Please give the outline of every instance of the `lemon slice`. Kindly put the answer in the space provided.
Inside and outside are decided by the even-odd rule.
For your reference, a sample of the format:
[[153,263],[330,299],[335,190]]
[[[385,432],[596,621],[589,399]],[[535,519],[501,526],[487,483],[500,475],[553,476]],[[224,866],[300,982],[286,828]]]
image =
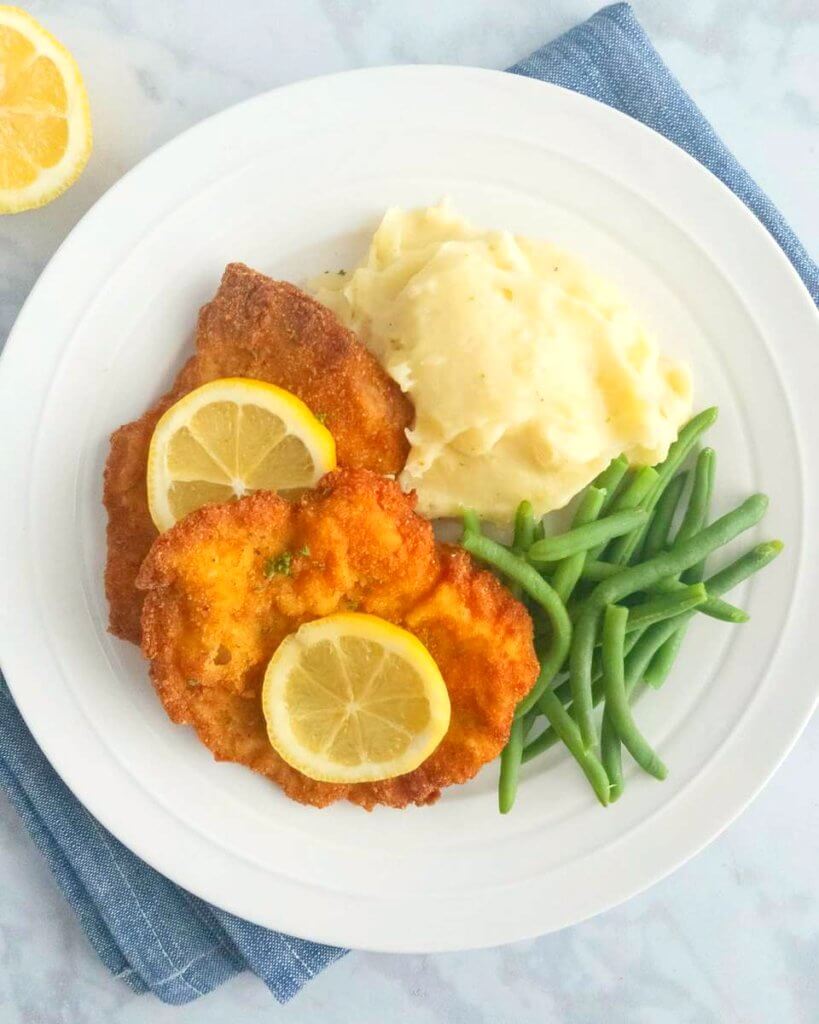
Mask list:
[[313,485],[336,465],[335,444],[332,435],[294,394],[262,381],[246,378],[226,378],[210,382],[184,396],[162,415],[153,433],[148,456],[147,485],[149,507],[154,523],[163,532],[184,516],[207,503],[227,501],[258,490],[273,490],[290,497]]
[[88,99],[79,70],[71,54],[35,19],[17,7],[0,4],[0,213],[14,213],[40,206],[55,198],[75,181],[87,163],[92,148],[92,133]]
[[448,691],[435,661],[420,641],[410,633],[378,617],[355,613],[341,613],[307,623],[281,643],[266,671],[262,699],[270,743],[288,764],[315,780],[347,784],[388,779],[413,771],[435,750],[449,727],[450,705]]

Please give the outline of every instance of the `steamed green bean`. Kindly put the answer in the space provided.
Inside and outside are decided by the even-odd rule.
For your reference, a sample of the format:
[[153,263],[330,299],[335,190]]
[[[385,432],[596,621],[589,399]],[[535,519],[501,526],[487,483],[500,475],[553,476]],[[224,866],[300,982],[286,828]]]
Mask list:
[[651,558],[667,547],[673,520],[687,480],[687,473],[683,472],[674,477],[659,499],[656,508],[646,531],[642,554],[645,559]]
[[572,626],[564,605],[555,591],[532,566],[499,544],[480,534],[466,532],[461,545],[477,558],[488,563],[519,584],[529,597],[544,610],[552,626],[551,642],[548,651],[542,660],[539,676],[532,690],[519,704],[516,715],[524,715],[536,702],[538,697],[551,682],[564,663],[570,646]]
[[[707,523],[715,478],[716,454],[712,448],[705,448],[698,454],[691,493],[685,515],[677,535],[677,541],[686,539]],[[658,689],[665,680],[682,645],[689,623],[682,622],[654,658],[655,665],[653,673],[650,666],[647,674],[651,676],[651,685]],[[709,612],[728,621],[736,622],[747,621],[748,616],[724,602],[714,599],[716,603],[712,603]],[[694,583],[703,579],[705,568],[705,559],[684,573],[681,578],[685,583]]]
[[515,801],[518,785],[523,746],[524,722],[521,718],[512,722],[509,739],[501,754],[500,763],[500,778],[498,792],[499,809],[501,814],[505,814],[510,811]]
[[[643,502],[643,507],[649,512],[653,511],[663,492],[696,443],[700,435],[716,421],[718,413],[717,407],[711,407],[694,416],[681,430],[677,438],[670,447],[666,460],[656,467],[658,479],[653,489]],[[610,561],[627,564],[645,536],[645,527],[643,526],[615,541],[612,546]]]
[[[615,498],[606,508],[606,513],[611,513],[632,510],[641,506],[646,497],[656,485],[658,478],[656,470],[651,467],[643,467],[636,471],[618,492]],[[608,542],[604,542],[589,550],[587,557],[591,559],[598,559],[608,546]]]
[[[568,601],[580,577],[587,556],[585,551],[578,552],[560,561],[555,568],[551,581],[554,589],[564,604]],[[573,519],[573,527],[583,526],[596,520],[604,505],[607,495],[606,490],[593,486],[589,486],[583,496]]]
[[613,724],[610,715],[604,712],[601,725],[600,746],[600,758],[609,783],[609,796],[610,802],[615,802],[623,792],[624,784],[622,758],[622,744]]
[[[711,594],[718,595],[727,592],[774,560],[784,547],[780,541],[773,540],[758,545],[705,581],[706,588]],[[653,658],[645,673],[645,681],[654,688],[659,688],[668,676],[684,637],[684,632],[691,620],[686,616],[682,616],[677,628]]]
[[[523,759],[524,763],[543,751],[550,748],[559,738],[552,728],[548,728],[525,747]],[[593,706],[597,707],[603,699],[604,695],[603,689],[602,666],[599,658],[595,657],[593,664],[592,689]],[[570,682],[568,678],[551,690],[564,707],[569,706],[571,702]],[[636,648],[643,634],[641,630],[627,634],[623,649],[628,657],[631,650]],[[535,707],[540,708],[540,701]]]
[[647,513],[640,509],[615,512],[601,519],[578,526],[564,533],[546,537],[536,542],[529,548],[528,557],[531,562],[538,564],[545,564],[563,559],[581,551],[586,551],[613,538],[630,532],[647,521]]
[[480,522],[476,512],[473,509],[462,509],[462,517],[464,536],[468,534],[480,534]]
[[657,596],[628,609],[627,629],[629,632],[652,625],[657,622],[679,615],[684,612],[702,605],[707,597],[707,591],[703,583],[690,585],[675,593]]
[[[687,539],[703,528],[707,521],[715,475],[716,459],[714,449],[707,447],[699,452],[695,468],[691,492],[685,513],[676,538],[677,542]],[[690,582],[699,582],[697,579]]]
[[599,617],[605,605],[616,602],[638,591],[647,589],[661,579],[677,575],[758,522],[767,507],[767,497],[756,495],[687,540],[641,564],[626,568],[620,573],[598,584],[586,600],[574,628],[570,651],[570,675],[575,716],[586,746],[592,746],[596,741],[596,733],[592,716],[591,687],[591,661]]
[[[624,680],[626,697],[630,698],[637,684],[656,654],[668,640],[676,628],[676,620],[667,620],[648,628],[625,658]],[[601,731],[601,759],[608,774],[610,785],[610,801],[615,802],[622,793],[623,787],[621,742],[608,715],[604,713]]]
[[625,672],[623,648],[628,610],[616,604],[608,604],[605,609],[603,629],[603,649],[604,685],[606,704],[605,714],[621,742],[641,767],[660,781],[668,775],[666,767],[639,730],[632,715],[625,686]]
[[[512,551],[518,555],[524,555],[534,541],[535,525],[532,506],[529,501],[525,500],[519,503],[515,516],[512,547]],[[521,594],[520,585],[514,582],[510,582],[509,587],[514,596],[520,600]]]
[[516,511],[513,544],[513,551],[519,555],[524,554],[533,545],[535,526],[532,504],[528,501],[521,501]]
[[[630,698],[640,679],[657,688],[666,678],[694,614],[702,613],[730,622],[747,622],[747,613],[723,600],[721,595],[771,561],[783,549],[780,541],[761,543],[703,582],[706,556],[758,522],[768,503],[764,495],[755,495],[707,526],[715,473],[715,453],[708,447],[699,452],[692,472],[679,471],[700,436],[716,420],[716,409],[707,409],[684,426],[663,463],[629,473],[625,456],[613,460],[581,494],[570,527],[560,534],[544,537],[543,520],[536,521],[530,501],[521,501],[515,513],[513,541],[507,546],[484,536],[476,512],[464,510],[462,547],[496,571],[527,606],[535,623],[536,647],[540,668],[535,684],[517,707],[507,743],[501,754],[498,802],[501,813],[507,814],[515,802],[521,766],[562,740],[604,806],[619,798],[623,790],[623,745],[642,768],[659,779],[666,777],[665,765],[641,733],[631,711]],[[605,701],[598,750],[593,708]],[[679,529],[671,540],[687,480],[691,480]],[[528,739],[537,722],[548,723],[533,739]]]
[[[704,614],[717,619],[734,623],[740,623],[748,621],[748,615],[742,610],[708,592],[707,600],[697,609]],[[627,567],[599,561],[590,562],[586,560],[582,572],[582,577],[593,582],[600,582],[611,578],[625,571]],[[647,588],[648,592],[660,594],[670,594],[677,593],[686,585],[675,578],[667,578],[658,582]]]
[[610,463],[608,467],[599,474],[592,483],[592,487],[606,492],[601,512],[607,511],[615,500],[620,486],[628,470],[628,460],[622,454]]
[[540,699],[539,706],[543,711],[556,735],[565,745],[585,774],[600,802],[605,807],[609,801],[609,779],[598,757],[584,746],[580,732],[575,722],[552,691],[547,690]]

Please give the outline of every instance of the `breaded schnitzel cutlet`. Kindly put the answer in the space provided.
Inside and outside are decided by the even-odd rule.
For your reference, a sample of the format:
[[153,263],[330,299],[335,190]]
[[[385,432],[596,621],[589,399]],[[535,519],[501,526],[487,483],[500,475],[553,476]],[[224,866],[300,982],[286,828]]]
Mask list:
[[339,323],[333,313],[291,284],[273,280],[241,264],[229,264],[215,298],[200,310],[196,339],[196,352],[180,371],[170,391],[138,420],[121,427],[112,435],[104,482],[104,503],[108,513],[108,548],[105,583],[110,609],[110,631],[123,638],[139,644],[142,596],[135,588],[136,574],[157,533],[148,510],[146,487],[147,456],[153,431],[161,415],[183,395],[211,380],[230,376],[253,377],[283,387],[298,396],[315,412],[323,416],[336,441],[338,465],[361,467],[385,474],[397,474],[403,468],[408,449],[405,433],[413,418],[412,405],[355,336]]
[[[414,513],[415,495],[405,495],[396,483],[361,469],[339,469],[293,504],[268,491],[193,512],[156,540],[139,573],[137,585],[147,592],[143,614],[142,644],[156,689],[172,721],[190,724],[218,759],[240,762],[277,782],[291,799],[321,807],[344,798],[369,809],[378,804],[400,807],[434,802],[444,787],[469,780],[505,746],[516,705],[532,686],[538,673],[530,615],[491,574],[478,568],[465,551],[436,543],[430,523]],[[261,704],[261,688],[267,663],[283,639],[306,621],[350,609],[381,616],[413,632],[432,653],[448,689],[452,712],[449,730],[435,752],[412,773],[383,781],[345,785],[314,781],[286,764],[269,744]],[[264,566],[287,551],[287,572],[267,577]]]

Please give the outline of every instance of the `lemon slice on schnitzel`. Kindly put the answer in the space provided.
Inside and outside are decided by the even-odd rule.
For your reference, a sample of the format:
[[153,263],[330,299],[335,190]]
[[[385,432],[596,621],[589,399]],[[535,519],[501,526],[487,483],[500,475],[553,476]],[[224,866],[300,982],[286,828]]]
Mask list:
[[335,441],[330,433],[301,400],[288,391],[262,381],[246,378],[226,378],[212,381],[187,394],[167,410],[156,425],[149,449],[147,471],[147,489],[150,514],[159,531],[167,530],[186,515],[208,503],[221,503],[258,490],[277,491],[287,498],[311,486],[336,466]]
[[355,613],[341,613],[307,623],[281,643],[266,669],[262,701],[270,742],[285,761],[311,779],[346,784],[384,780],[411,772],[430,756],[446,734],[450,718],[450,697],[437,665],[424,645],[414,635],[379,617]]
[[14,213],[40,206],[52,200],[72,184],[86,165],[92,146],[92,134],[88,98],[79,70],[71,54],[31,16],[17,7],[0,4],[0,213]]

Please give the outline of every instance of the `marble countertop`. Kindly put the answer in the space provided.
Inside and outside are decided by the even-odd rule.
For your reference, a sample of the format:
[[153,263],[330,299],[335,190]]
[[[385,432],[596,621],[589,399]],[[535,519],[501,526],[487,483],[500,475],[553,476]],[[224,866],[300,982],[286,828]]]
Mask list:
[[[495,1024],[555,1021],[564,1024],[808,1024],[819,1019],[819,805],[819,721],[815,718],[779,772],[746,813],[724,835],[675,875],[620,908],[559,934],[490,951],[430,956],[351,955],[319,977],[287,1007],[279,1007],[259,981],[245,974],[198,1003],[176,1010],[132,993],[103,969],[9,805],[0,797],[0,1018],[4,1024],[137,1024],[295,1021],[299,1024],[374,1024],[398,1019],[408,1024]],[[300,0],[242,0],[204,4],[188,0],[49,0],[24,4],[72,49],[85,73],[94,112],[96,149],[85,175],[63,198],[43,210],[0,221],[0,338],[4,338],[36,277],[68,231],[105,189],[146,154],[204,116],[270,87],[313,75],[367,65],[418,61],[505,67],[597,9],[601,0]],[[814,256],[819,255],[819,77],[819,9],[814,0],[691,0],[634,0],[633,5],[659,50],[734,151],[781,208]]]

